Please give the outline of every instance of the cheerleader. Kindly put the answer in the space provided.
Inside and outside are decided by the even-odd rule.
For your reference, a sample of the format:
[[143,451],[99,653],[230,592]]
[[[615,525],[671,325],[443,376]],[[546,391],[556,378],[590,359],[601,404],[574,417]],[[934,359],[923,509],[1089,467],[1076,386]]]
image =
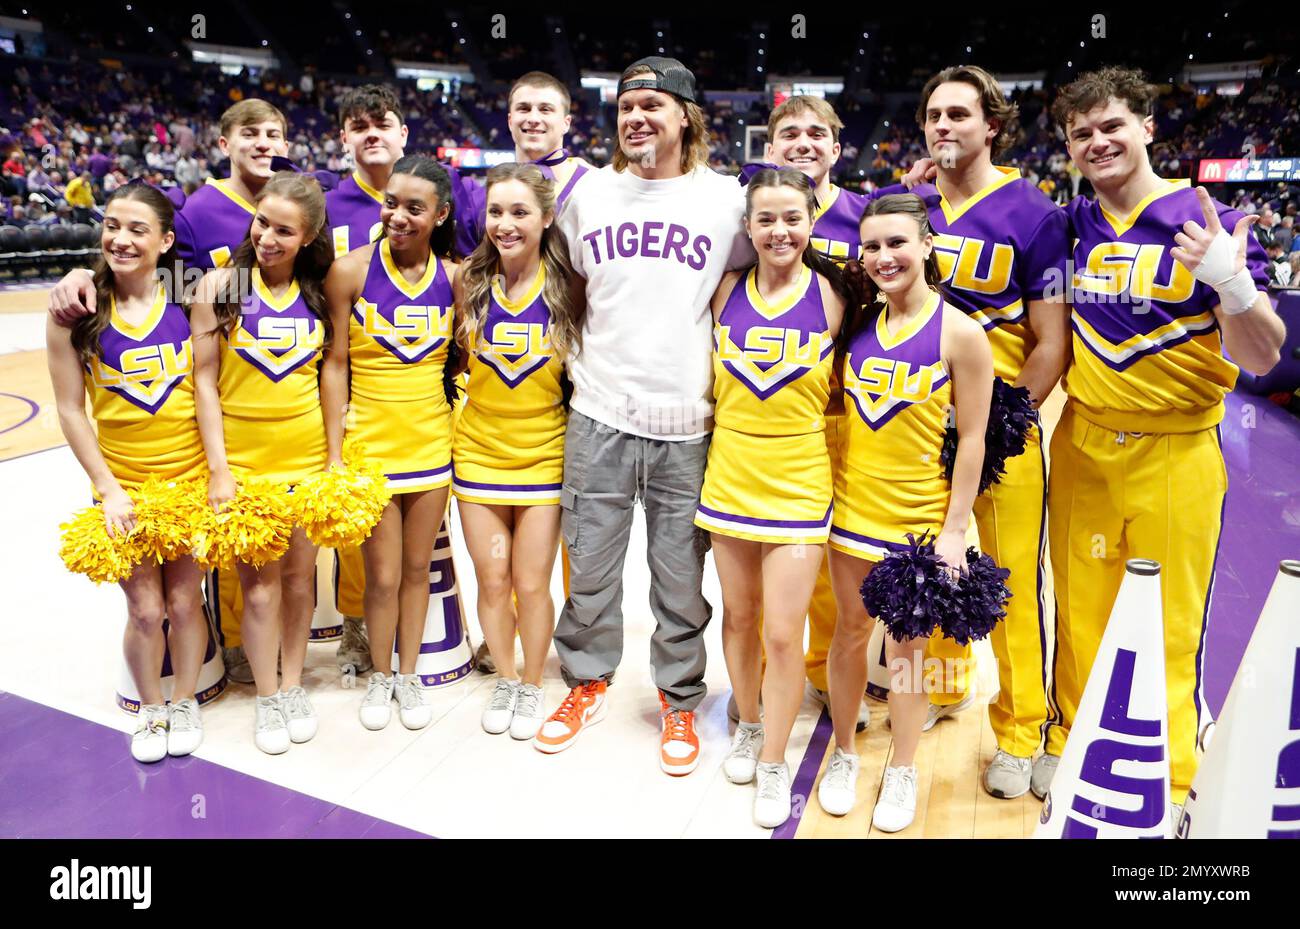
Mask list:
[[[453,486],[478,583],[478,617],[494,663],[501,675],[482,715],[482,727],[491,734],[508,731],[515,740],[533,739],[544,721],[542,674],[555,623],[549,583],[558,547],[566,413],[562,388],[564,359],[577,344],[585,301],[558,229],[554,226],[556,188],[535,165],[505,164],[488,171],[485,236],[466,262],[456,283],[457,338],[469,368],[468,399],[457,426],[454,448],[455,472]],[[525,658],[522,681],[516,670],[513,642],[518,632]]]
[[[218,509],[235,496],[237,483],[256,476],[287,488],[325,468],[326,442],[317,381],[322,347],[331,341],[331,325],[325,306],[323,282],[333,257],[326,229],[324,197],[316,180],[293,172],[279,172],[260,191],[250,232],[227,266],[210,272],[200,283],[194,309],[197,414],[209,465],[209,501]],[[236,566],[245,601],[240,630],[257,689],[255,742],[262,751],[276,755],[315,736],[318,720],[301,681],[314,604],[316,548],[296,526],[284,557],[258,568],[242,562]],[[281,660],[282,681],[277,681],[277,654]]]
[[[340,460],[344,435],[363,444],[368,457],[382,467],[394,496],[369,538],[361,545],[365,569],[364,611],[373,668],[359,714],[366,729],[381,730],[390,721],[392,700],[397,697],[402,724],[414,730],[428,725],[433,715],[422,679],[415,673],[429,602],[429,571],[435,539],[445,513],[451,474],[452,413],[443,379],[452,342],[454,309],[452,286],[457,268],[450,258],[454,242],[450,177],[440,165],[424,156],[404,156],[395,163],[381,206],[382,235],[376,243],[353,250],[336,262],[324,287],[331,318],[339,336],[327,356],[321,383],[331,463]],[[399,657],[399,673],[386,675],[382,669],[391,668],[395,640]]]
[[[874,564],[891,551],[906,548],[907,534],[936,533],[935,552],[954,572],[965,563],[966,533],[980,478],[993,375],[991,349],[980,325],[944,300],[937,288],[941,281],[925,204],[913,194],[885,196],[869,204],[860,223],[869,310],[860,325],[849,326],[843,380],[850,422],[841,446],[842,464],[835,481],[833,525],[830,534],[832,579],[839,611],[829,657],[831,710],[837,746],[817,791],[823,810],[844,816],[854,804],[859,761],[854,742],[858,706],[867,679],[867,646],[872,624],[864,609],[859,588]],[[929,702],[921,674],[926,637],[898,642],[887,636],[887,659],[892,675],[889,703],[894,748],[873,815],[873,826],[888,833],[904,829],[912,822],[916,801],[915,754]],[[954,412],[959,445],[950,486],[943,474],[939,452]]]
[[[723,597],[723,646],[740,716],[724,772],[735,784],[758,780],[753,816],[758,825],[774,829],[791,815],[791,787],[784,751],[803,695],[803,625],[830,528],[833,484],[825,431],[835,344],[849,294],[839,271],[809,243],[816,204],[811,182],[796,169],[759,170],[747,186],[744,225],[759,258],[755,267],[725,274],[713,298],[715,426],[695,525],[710,531]],[[764,674],[759,639],[759,615],[767,661]],[[764,717],[760,723],[760,682]]]
[[[92,275],[97,309],[66,328],[50,317],[46,329],[48,361],[62,432],[93,485],[111,536],[131,532],[136,522],[132,493],[152,474],[170,481],[202,477],[205,464],[195,412],[190,322],[157,275],[157,267],[176,268],[174,210],[166,196],[150,186],[132,183],[115,191],[106,204],[101,241],[102,254]],[[202,743],[202,728],[195,691],[208,635],[200,590],[201,572],[188,555],[159,564],[148,558],[121,584],[129,610],[122,649],[142,703],[131,745],[132,756],[143,763],[191,753]],[[165,706],[161,690],[162,657],[169,643],[174,675],[172,702]],[[96,428],[92,428],[84,407],[88,394]],[[169,642],[164,640],[163,618],[170,620]]]

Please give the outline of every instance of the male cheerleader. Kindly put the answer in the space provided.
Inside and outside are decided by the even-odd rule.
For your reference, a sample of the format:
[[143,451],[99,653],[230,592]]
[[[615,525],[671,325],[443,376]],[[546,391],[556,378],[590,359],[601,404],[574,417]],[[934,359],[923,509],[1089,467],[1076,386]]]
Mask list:
[[1072,302],[1073,358],[1065,377],[1067,403],[1050,445],[1049,532],[1058,612],[1053,711],[1044,757],[1035,765],[1034,792],[1043,796],[1060,757],[1129,557],[1160,562],[1173,802],[1180,807],[1193,780],[1202,700],[1201,664],[1227,482],[1217,426],[1240,367],[1262,376],[1278,361],[1285,330],[1266,296],[1267,258],[1248,230],[1254,219],[1211,199],[1205,189],[1157,177],[1149,161],[1156,90],[1139,71],[1111,67],[1086,74],[1059,91],[1051,113],[1065,133],[1071,160],[1093,186],[1097,199],[1076,198],[1067,209],[1074,233]]
[[743,233],[744,195],[735,182],[708,169],[707,122],[697,102],[694,75],[676,59],[649,56],[623,71],[618,88],[618,147],[612,167],[589,174],[574,191],[559,218],[576,272],[584,278],[588,310],[581,349],[568,367],[574,386],[565,444],[561,521],[570,563],[570,589],[554,635],[563,675],[571,690],[534,739],[538,750],[555,753],[570,746],[585,726],[600,719],[606,710],[606,689],[622,655],[622,571],[637,498],[645,507],[651,608],[656,620],[650,655],[662,713],[659,765],[667,774],[687,775],[700,758],[693,712],[705,695],[705,629],[712,611],[701,591],[707,536],[694,526],[712,427],[712,317],[709,301],[725,271],[754,261]]
[[[226,179],[211,179],[187,199],[175,215],[176,248],[186,268],[212,269],[223,265],[246,237],[255,211],[252,203],[273,173],[272,157],[288,155],[287,121],[279,109],[261,99],[249,98],[233,105],[221,115],[219,149],[230,159],[231,175]],[[254,678],[243,651],[239,626],[238,589],[233,573],[221,574],[219,609],[226,673],[231,680],[251,684]],[[61,325],[71,325],[78,317],[95,312],[95,292],[90,270],[78,269],[68,272],[50,293],[50,312]]]
[[[350,89],[339,102],[340,141],[353,158],[354,170],[326,194],[326,206],[335,258],[378,239],[382,231],[380,217],[383,195],[395,164],[403,155],[409,131],[401,116],[401,104],[395,92],[386,85],[369,84]],[[345,623],[336,658],[339,669],[352,668],[356,674],[364,674],[373,668],[363,617],[365,581],[364,564],[359,547],[337,550],[337,605]]]
[[[521,76],[512,85],[508,95],[507,123],[515,146],[515,161],[535,164],[556,184],[556,210],[561,209],[577,184],[592,168],[586,161],[568,153],[563,146],[572,123],[570,93],[564,83],[546,72],[532,71]],[[475,184],[465,184],[471,202],[467,209],[457,211],[457,245],[460,252],[467,255],[476,247],[483,235],[486,206],[486,188]]]
[[[927,204],[946,298],[983,325],[993,348],[996,376],[1028,390],[1035,408],[1043,402],[1061,377],[1068,357],[1068,308],[1059,295],[1048,297],[1054,281],[1063,281],[1070,244],[1065,213],[1014,168],[996,166],[992,158],[1011,145],[1017,111],[990,72],[975,66],[949,67],[931,77],[922,90],[917,116],[938,177],[912,189]],[[998,747],[982,779],[992,797],[1019,798],[1031,788],[1032,760],[1041,742],[1047,717],[1046,690],[1047,649],[1042,588],[1046,542],[1044,507],[1046,475],[1041,429],[1036,425],[1027,437],[1025,453],[1008,461],[1003,479],[977,498],[974,509],[982,550],[1011,573],[1008,584],[1012,591],[1006,620],[995,628],[991,639],[999,670],[999,694],[988,708]],[[927,729],[939,718],[970,705],[971,650],[948,639],[932,639],[928,654],[952,663],[956,670],[933,695]]]

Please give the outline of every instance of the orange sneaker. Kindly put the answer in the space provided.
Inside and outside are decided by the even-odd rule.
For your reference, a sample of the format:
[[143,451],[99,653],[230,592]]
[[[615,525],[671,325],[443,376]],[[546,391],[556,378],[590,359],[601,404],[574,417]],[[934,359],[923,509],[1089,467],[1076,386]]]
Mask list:
[[572,688],[555,712],[547,719],[533,740],[535,747],[544,753],[555,753],[563,750],[571,745],[585,726],[600,721],[605,713],[607,681],[597,680]]
[[694,712],[673,708],[661,690],[659,694],[661,708],[662,724],[660,759],[661,768],[670,775],[681,776],[691,773],[698,764],[700,751],[699,740],[694,729]]

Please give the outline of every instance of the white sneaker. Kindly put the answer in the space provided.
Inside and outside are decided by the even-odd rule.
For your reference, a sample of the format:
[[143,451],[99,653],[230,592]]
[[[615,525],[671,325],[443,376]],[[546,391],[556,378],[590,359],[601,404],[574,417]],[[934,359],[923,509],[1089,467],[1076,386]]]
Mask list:
[[256,696],[255,741],[256,746],[265,753],[274,755],[286,752],[290,745],[291,740],[279,693],[268,697]]
[[516,680],[499,679],[495,685],[481,719],[482,728],[490,734],[502,734],[510,728],[517,703],[521,682]]
[[305,743],[315,736],[318,729],[318,718],[303,686],[295,686],[281,693],[281,707],[285,717],[290,738],[293,743]]
[[360,721],[365,728],[374,731],[385,729],[391,718],[391,705],[394,693],[395,677],[375,670],[370,676],[366,693],[360,708]]
[[191,697],[169,705],[168,710],[167,754],[177,757],[190,754],[200,746],[203,736],[203,731],[198,704],[195,698]]
[[908,827],[914,819],[917,797],[917,769],[913,766],[886,767],[882,789],[873,813],[873,826],[884,832],[898,832]]
[[132,737],[131,752],[135,760],[144,763],[153,763],[159,761],[168,754],[168,711],[165,705],[142,704],[137,715],[137,727]]
[[522,683],[517,692],[517,699],[509,729],[510,735],[515,740],[531,740],[536,736],[546,718],[544,710],[544,690],[540,686]]
[[765,741],[765,734],[761,724],[738,724],[731,745],[730,750],[724,762],[724,774],[733,784],[747,784],[754,780],[758,756]]
[[860,760],[856,754],[850,754],[837,747],[828,761],[827,768],[818,787],[818,801],[823,810],[831,815],[842,816],[851,811],[856,802],[856,784],[859,772]]
[[757,762],[755,772],[757,787],[753,810],[754,822],[761,827],[773,829],[783,824],[791,815],[791,786],[789,770],[785,762],[773,763]]
[[399,705],[399,719],[406,728],[413,730],[423,729],[432,721],[433,709],[429,702],[427,690],[418,672],[407,675],[395,675],[394,693]]
[[938,706],[933,703],[929,704],[927,718],[922,727],[922,732],[929,731],[939,720],[949,717],[965,710],[972,706],[976,700],[973,692],[969,692],[962,700],[955,704],[944,706]]

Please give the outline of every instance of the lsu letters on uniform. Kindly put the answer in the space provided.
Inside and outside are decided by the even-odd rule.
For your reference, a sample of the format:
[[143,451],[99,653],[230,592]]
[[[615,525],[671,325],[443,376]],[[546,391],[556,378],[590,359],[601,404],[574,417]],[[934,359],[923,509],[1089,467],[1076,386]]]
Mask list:
[[544,264],[539,264],[537,275],[524,297],[511,302],[496,279],[492,282],[487,313],[469,364],[469,383],[455,429],[453,494],[462,501],[492,505],[559,505],[562,491],[564,440],[567,416],[562,393],[563,360],[553,353],[550,340],[551,313],[543,296],[546,277]]
[[373,248],[361,294],[352,309],[348,335],[351,389],[346,426],[347,436],[364,443],[368,457],[386,473],[389,490],[395,494],[420,492],[449,486],[452,476],[452,413],[445,394],[443,375],[451,341],[454,309],[451,281],[441,259],[431,253],[420,281],[408,282],[393,263],[388,239],[381,239]]
[[[1042,299],[1052,286],[1063,290],[1070,244],[1066,214],[1014,168],[998,167],[1001,177],[954,208],[935,184],[923,184],[912,191],[926,202],[945,298],[983,326],[993,349],[994,375],[1014,384],[1036,343],[1028,318],[1028,303]],[[990,722],[1000,749],[1019,757],[1032,757],[1042,740],[1046,718],[1047,641],[1043,587],[1046,543],[1045,512],[1046,471],[1040,426],[1035,426],[1026,438],[1026,452],[1008,461],[1004,477],[976,499],[974,510],[982,550],[1011,573],[1007,583],[1012,592],[1005,621],[997,625],[991,637],[999,671],[1000,693],[989,706]],[[970,646],[962,646],[936,632],[927,651],[953,673],[932,691],[932,702],[941,706],[959,702],[969,690],[974,658]]]
[[[1067,403],[1050,445],[1049,530],[1057,605],[1057,648],[1047,752],[1061,754],[1129,557],[1152,559],[1161,564],[1173,803],[1184,801],[1196,769],[1195,747],[1203,698],[1201,669],[1227,474],[1217,428],[1224,412],[1223,396],[1234,386],[1238,368],[1224,357],[1216,316],[1217,294],[1169,254],[1185,221],[1202,222],[1202,210],[1188,180],[1168,182],[1123,218],[1110,215],[1097,202],[1078,197],[1067,209],[1075,238],[1072,327],[1073,359],[1065,380]],[[1260,291],[1267,287],[1266,257],[1251,236],[1246,264]],[[1232,230],[1242,214],[1215,203],[1223,227]]]

